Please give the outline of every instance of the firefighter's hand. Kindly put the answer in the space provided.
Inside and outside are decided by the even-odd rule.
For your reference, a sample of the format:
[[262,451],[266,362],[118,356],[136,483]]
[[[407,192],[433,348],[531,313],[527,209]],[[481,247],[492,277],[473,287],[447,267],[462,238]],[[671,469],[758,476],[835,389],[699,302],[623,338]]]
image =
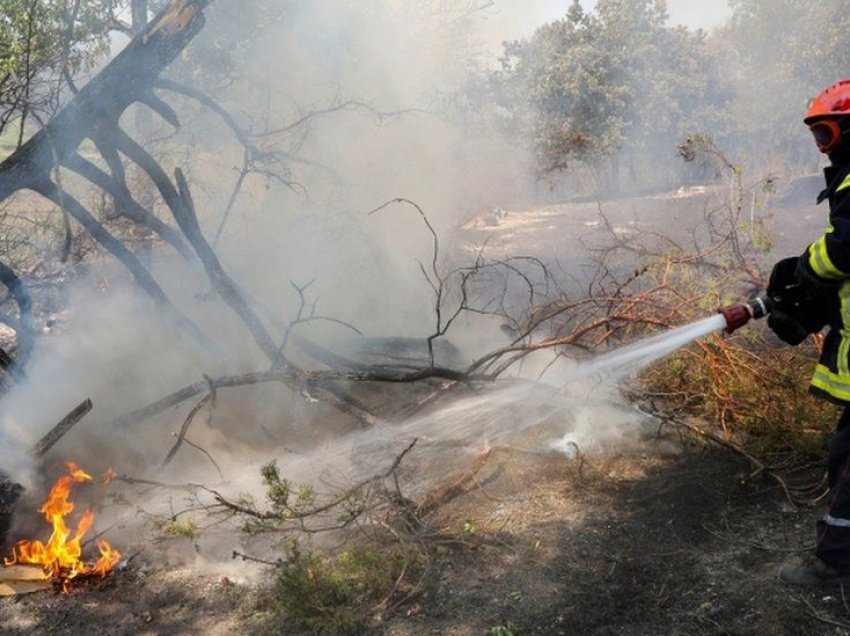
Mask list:
[[791,315],[778,308],[772,311],[768,317],[768,325],[779,338],[788,344],[795,346],[803,342],[810,332],[808,328],[802,323],[797,320]]
[[767,292],[773,303],[774,318],[767,321],[779,337],[790,344],[795,345],[805,339],[805,334],[816,333],[823,329],[829,318],[834,312],[833,306],[837,301],[836,287],[834,285],[815,288],[801,282],[801,259],[796,256],[779,261],[772,270],[768,285]]
[[797,289],[799,289],[799,283],[795,275],[798,265],[799,257],[790,257],[781,260],[774,265],[769,280],[767,288],[767,295],[774,299],[787,302]]

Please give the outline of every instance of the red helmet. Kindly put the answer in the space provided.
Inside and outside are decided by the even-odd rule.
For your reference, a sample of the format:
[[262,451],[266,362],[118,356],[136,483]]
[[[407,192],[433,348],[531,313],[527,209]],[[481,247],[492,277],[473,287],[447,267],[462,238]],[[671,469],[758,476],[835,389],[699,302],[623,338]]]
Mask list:
[[804,120],[808,126],[815,122],[822,119],[845,115],[850,115],[850,79],[840,81],[826,89],[810,101]]
[[829,153],[836,149],[841,142],[843,137],[841,125],[835,120],[839,117],[850,115],[850,80],[842,80],[826,89],[810,101],[804,120],[814,135],[817,146],[822,153]]

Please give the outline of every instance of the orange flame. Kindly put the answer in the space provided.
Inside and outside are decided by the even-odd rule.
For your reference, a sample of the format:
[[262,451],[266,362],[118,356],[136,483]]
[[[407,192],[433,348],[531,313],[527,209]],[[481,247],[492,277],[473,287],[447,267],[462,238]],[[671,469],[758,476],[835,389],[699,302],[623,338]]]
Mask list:
[[72,579],[82,575],[95,575],[106,576],[118,563],[121,555],[106,541],[100,539],[97,543],[100,556],[92,566],[82,560],[82,539],[94,523],[94,514],[90,511],[85,512],[79,521],[73,534],[66,524],[66,519],[76,506],[68,500],[72,485],[92,481],[92,477],[72,462],[67,462],[68,474],[61,476],[53,486],[45,502],[39,510],[53,527],[52,534],[46,545],[39,541],[21,541],[15,546],[12,557],[4,560],[7,566],[17,563],[39,565],[50,575],[63,583],[63,587]]

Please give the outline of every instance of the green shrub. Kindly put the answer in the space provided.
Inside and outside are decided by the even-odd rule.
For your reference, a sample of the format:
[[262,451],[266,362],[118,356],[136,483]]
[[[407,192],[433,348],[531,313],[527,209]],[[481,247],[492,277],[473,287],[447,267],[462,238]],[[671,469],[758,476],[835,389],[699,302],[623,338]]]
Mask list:
[[270,599],[272,618],[269,627],[305,630],[311,633],[338,634],[359,633],[368,628],[381,607],[409,594],[412,588],[409,582],[424,565],[425,555],[415,546],[407,546],[396,543],[388,545],[353,545],[334,551],[306,550],[294,539],[287,548],[288,557],[275,568]]

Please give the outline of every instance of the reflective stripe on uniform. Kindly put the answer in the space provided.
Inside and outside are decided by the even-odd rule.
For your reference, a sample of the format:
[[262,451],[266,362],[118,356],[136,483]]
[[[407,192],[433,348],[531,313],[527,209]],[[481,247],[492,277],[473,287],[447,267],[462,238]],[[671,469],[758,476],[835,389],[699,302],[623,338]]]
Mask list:
[[850,342],[844,330],[842,330],[842,336],[839,344],[836,364],[839,377],[840,376],[848,379],[848,386],[850,386],[850,369],[848,369],[848,353],[850,350]]
[[841,319],[842,327],[840,331],[841,337],[837,354],[836,367],[839,375],[850,379],[850,283],[844,282],[840,287],[839,292]]
[[836,188],[835,192],[838,192],[848,188],[850,188],[850,175],[849,173],[837,188]]
[[822,278],[833,279],[837,279],[844,278],[846,275],[833,264],[828,254],[826,244],[826,233],[809,246],[809,265],[816,275]]
[[841,518],[834,517],[829,514],[827,514],[823,517],[823,521],[827,524],[831,526],[838,527],[850,528],[850,520]]
[[850,402],[850,377],[838,374],[831,371],[823,364],[817,364],[811,383],[815,387],[831,395],[844,401]]

